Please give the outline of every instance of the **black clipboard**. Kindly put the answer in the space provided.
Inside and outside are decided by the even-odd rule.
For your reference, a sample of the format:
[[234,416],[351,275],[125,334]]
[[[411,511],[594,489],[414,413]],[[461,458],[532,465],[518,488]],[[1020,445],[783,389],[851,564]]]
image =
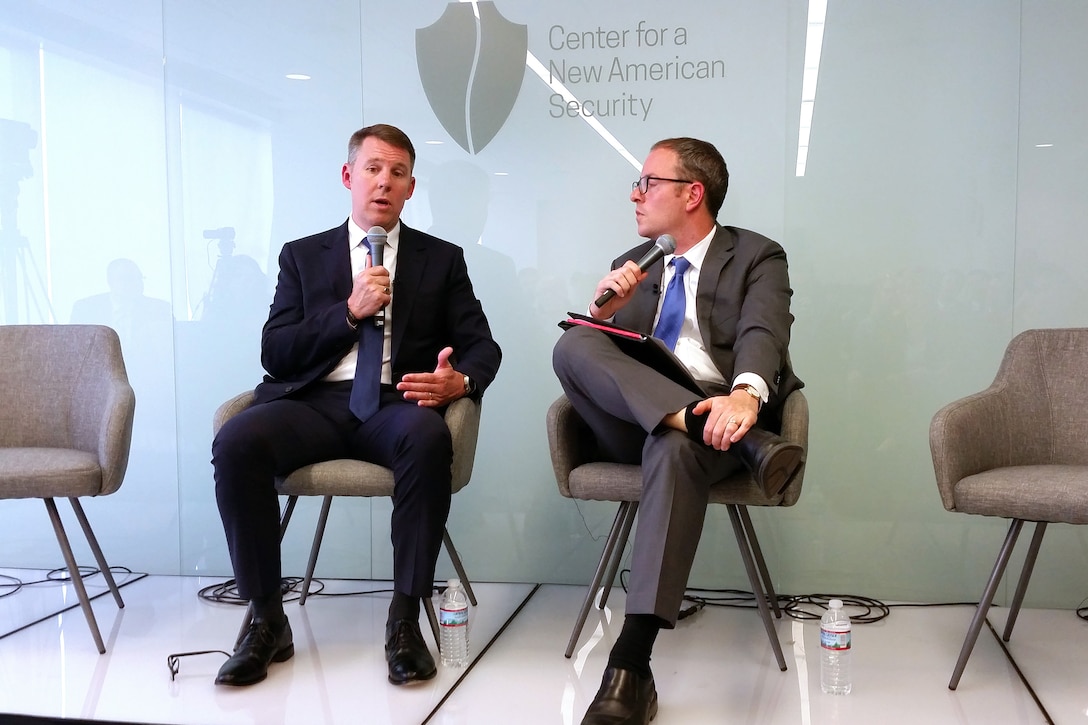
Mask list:
[[707,394],[676,355],[660,339],[615,324],[568,311],[569,318],[558,323],[559,327],[566,330],[576,326],[588,327],[607,333],[620,350],[630,357],[651,368],[691,391],[705,397]]

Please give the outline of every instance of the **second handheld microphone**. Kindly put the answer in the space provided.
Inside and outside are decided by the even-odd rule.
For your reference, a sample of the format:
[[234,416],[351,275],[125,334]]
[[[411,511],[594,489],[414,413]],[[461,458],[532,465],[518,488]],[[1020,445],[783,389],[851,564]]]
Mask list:
[[[655,243],[637,263],[641,271],[645,271],[654,263],[668,254],[673,253],[676,249],[676,240],[670,234],[663,234],[657,239]],[[605,304],[615,296],[615,290],[608,289],[598,297],[594,304],[599,308]]]

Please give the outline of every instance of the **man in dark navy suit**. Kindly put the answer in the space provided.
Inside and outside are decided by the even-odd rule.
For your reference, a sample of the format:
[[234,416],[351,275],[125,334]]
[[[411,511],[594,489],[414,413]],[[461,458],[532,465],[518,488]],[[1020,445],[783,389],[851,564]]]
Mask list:
[[[351,216],[336,228],[286,244],[280,255],[277,288],[262,336],[262,362],[268,374],[255,391],[255,403],[223,425],[211,446],[217,498],[240,596],[250,601],[253,620],[215,680],[218,685],[248,685],[265,679],[270,662],[283,662],[294,654],[291,631],[282,607],[278,501],[274,480],[304,465],[324,460],[353,457],[391,468],[395,480],[391,533],[394,555],[394,594],[389,610],[385,647],[390,681],[396,685],[433,678],[437,669],[418,627],[420,598],[431,595],[435,570],[451,499],[452,441],[443,417],[446,406],[462,396],[479,397],[495,377],[502,355],[470,282],[462,248],[401,224],[400,213],[414,190],[414,147],[406,134],[392,126],[381,124],[360,129],[352,135],[341,179],[351,193]],[[383,255],[375,259],[367,233],[378,226],[388,233]]]

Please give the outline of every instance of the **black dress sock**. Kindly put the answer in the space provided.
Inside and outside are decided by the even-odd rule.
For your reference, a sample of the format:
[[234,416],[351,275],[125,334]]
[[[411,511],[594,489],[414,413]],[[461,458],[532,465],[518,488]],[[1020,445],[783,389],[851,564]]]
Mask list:
[[272,595],[251,599],[250,602],[254,619],[263,619],[275,623],[279,623],[286,619],[286,616],[283,608],[282,595],[278,592]]
[[649,664],[653,646],[663,622],[658,616],[646,614],[631,614],[626,616],[621,631],[609,656],[608,666],[634,671],[644,678],[652,676]]
[[420,598],[414,597],[398,592],[394,592],[391,604],[389,610],[388,620],[390,623],[405,619],[412,621],[417,621],[419,617],[420,607]]
[[699,443],[703,443],[704,427],[708,417],[709,411],[696,415],[692,410],[702,401],[697,401],[690,404],[685,408],[684,415],[685,425],[687,430],[686,435],[692,440]]

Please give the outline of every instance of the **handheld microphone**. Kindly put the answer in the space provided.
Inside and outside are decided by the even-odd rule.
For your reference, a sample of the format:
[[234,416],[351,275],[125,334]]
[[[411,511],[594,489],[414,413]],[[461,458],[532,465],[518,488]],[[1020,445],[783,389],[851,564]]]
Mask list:
[[[676,248],[676,241],[670,234],[663,234],[656,241],[654,245],[637,263],[641,271],[645,271],[653,264],[665,256],[674,252]],[[605,304],[615,296],[615,291],[609,288],[593,303],[599,308]]]
[[[373,226],[366,233],[367,239],[370,245],[371,253],[372,266],[383,266],[384,248],[387,242],[388,234],[385,229],[379,226]],[[385,321],[384,307],[375,312],[373,319],[374,326],[379,327],[384,327]]]

